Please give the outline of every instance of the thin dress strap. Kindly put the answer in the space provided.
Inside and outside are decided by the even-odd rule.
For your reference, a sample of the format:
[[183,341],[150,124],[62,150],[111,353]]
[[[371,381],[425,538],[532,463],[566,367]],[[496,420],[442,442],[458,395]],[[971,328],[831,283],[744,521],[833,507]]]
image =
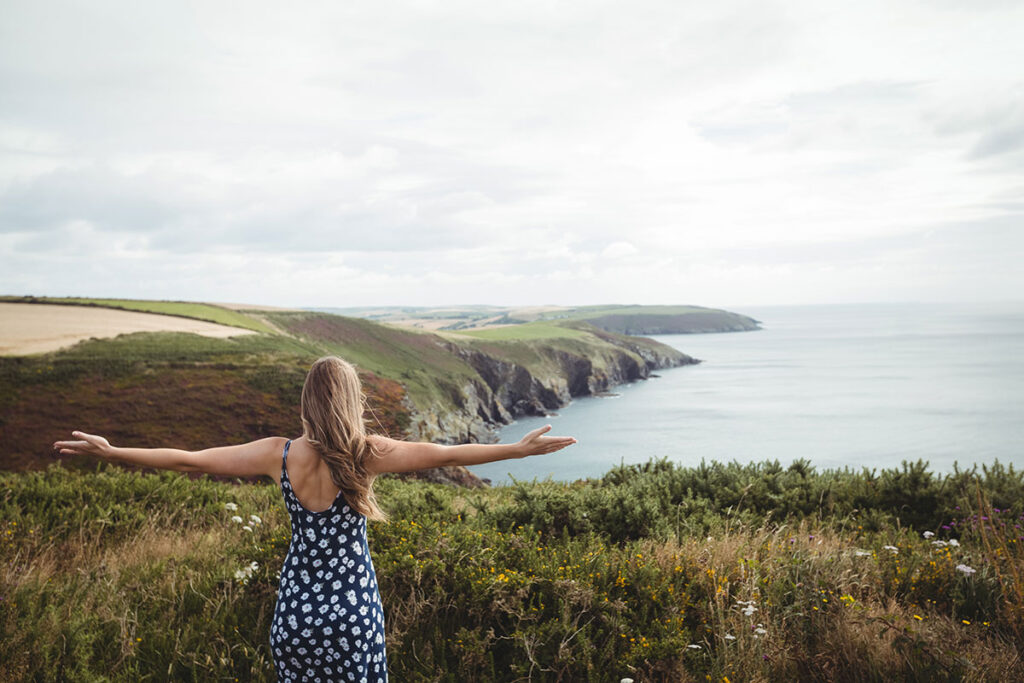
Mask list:
[[282,482],[287,478],[287,472],[286,463],[289,450],[291,442],[291,439],[287,440],[283,450],[282,469],[282,474],[281,478]]

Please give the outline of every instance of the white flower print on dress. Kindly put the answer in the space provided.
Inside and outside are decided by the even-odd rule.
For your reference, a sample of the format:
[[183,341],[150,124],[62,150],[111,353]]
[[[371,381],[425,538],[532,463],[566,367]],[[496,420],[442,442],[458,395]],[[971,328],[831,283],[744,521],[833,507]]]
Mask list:
[[[340,681],[347,680],[380,683],[387,680],[383,616],[370,556],[367,551],[365,519],[345,504],[339,513],[334,505],[330,516],[308,511],[296,498],[287,472],[288,441],[282,459],[281,488],[291,520],[292,540],[282,570],[276,577],[279,582],[278,598],[271,628],[270,644],[278,680]],[[261,523],[250,517],[249,523]]]

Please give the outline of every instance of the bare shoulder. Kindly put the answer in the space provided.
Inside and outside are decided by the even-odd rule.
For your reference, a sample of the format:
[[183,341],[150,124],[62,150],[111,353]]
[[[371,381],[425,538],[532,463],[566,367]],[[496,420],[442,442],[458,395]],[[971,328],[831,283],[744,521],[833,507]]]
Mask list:
[[368,434],[367,439],[374,447],[377,452],[382,455],[395,449],[395,447],[404,442],[381,435],[377,434]]
[[367,439],[373,448],[374,457],[370,458],[366,464],[367,469],[373,476],[394,471],[394,463],[401,460],[404,456],[409,442],[395,439],[377,434],[368,434]]
[[264,438],[254,442],[253,445],[258,447],[259,451],[259,458],[265,465],[267,474],[280,486],[281,472],[283,464],[283,457],[285,445],[291,440],[286,437],[280,436],[273,436]]
[[252,442],[249,445],[254,451],[268,458],[271,454],[275,454],[279,458],[283,457],[284,447],[291,440],[281,436],[266,437]]
[[247,444],[249,451],[259,463],[263,473],[270,477],[280,485],[281,470],[283,462],[283,456],[285,445],[291,440],[282,436],[272,436],[256,440]]

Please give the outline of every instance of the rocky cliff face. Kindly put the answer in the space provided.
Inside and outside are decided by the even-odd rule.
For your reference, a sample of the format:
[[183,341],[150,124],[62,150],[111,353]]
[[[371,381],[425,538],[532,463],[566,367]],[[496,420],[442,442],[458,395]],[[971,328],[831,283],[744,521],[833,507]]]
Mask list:
[[623,340],[621,336],[596,333],[611,344],[597,357],[588,357],[557,348],[534,347],[550,371],[541,374],[517,363],[463,344],[447,343],[449,351],[463,360],[476,371],[477,377],[451,388],[452,407],[447,409],[412,407],[413,416],[410,438],[451,444],[462,443],[491,443],[497,440],[496,430],[522,416],[541,416],[566,405],[575,397],[592,395],[607,391],[619,384],[649,377],[654,370],[700,362],[669,347],[646,340]]

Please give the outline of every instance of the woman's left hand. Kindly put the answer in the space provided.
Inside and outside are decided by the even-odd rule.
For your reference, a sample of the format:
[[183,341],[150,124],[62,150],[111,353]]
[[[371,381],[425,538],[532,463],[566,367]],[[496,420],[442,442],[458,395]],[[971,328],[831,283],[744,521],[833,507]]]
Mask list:
[[571,437],[565,437],[543,436],[543,434],[551,429],[551,425],[546,425],[530,432],[521,439],[518,445],[525,451],[524,456],[544,454],[556,451],[564,448],[577,442],[575,438]]
[[105,458],[109,457],[113,449],[107,439],[101,436],[88,434],[83,432],[75,431],[71,434],[78,439],[74,441],[59,441],[54,443],[54,447],[62,454],[69,455],[86,455]]

